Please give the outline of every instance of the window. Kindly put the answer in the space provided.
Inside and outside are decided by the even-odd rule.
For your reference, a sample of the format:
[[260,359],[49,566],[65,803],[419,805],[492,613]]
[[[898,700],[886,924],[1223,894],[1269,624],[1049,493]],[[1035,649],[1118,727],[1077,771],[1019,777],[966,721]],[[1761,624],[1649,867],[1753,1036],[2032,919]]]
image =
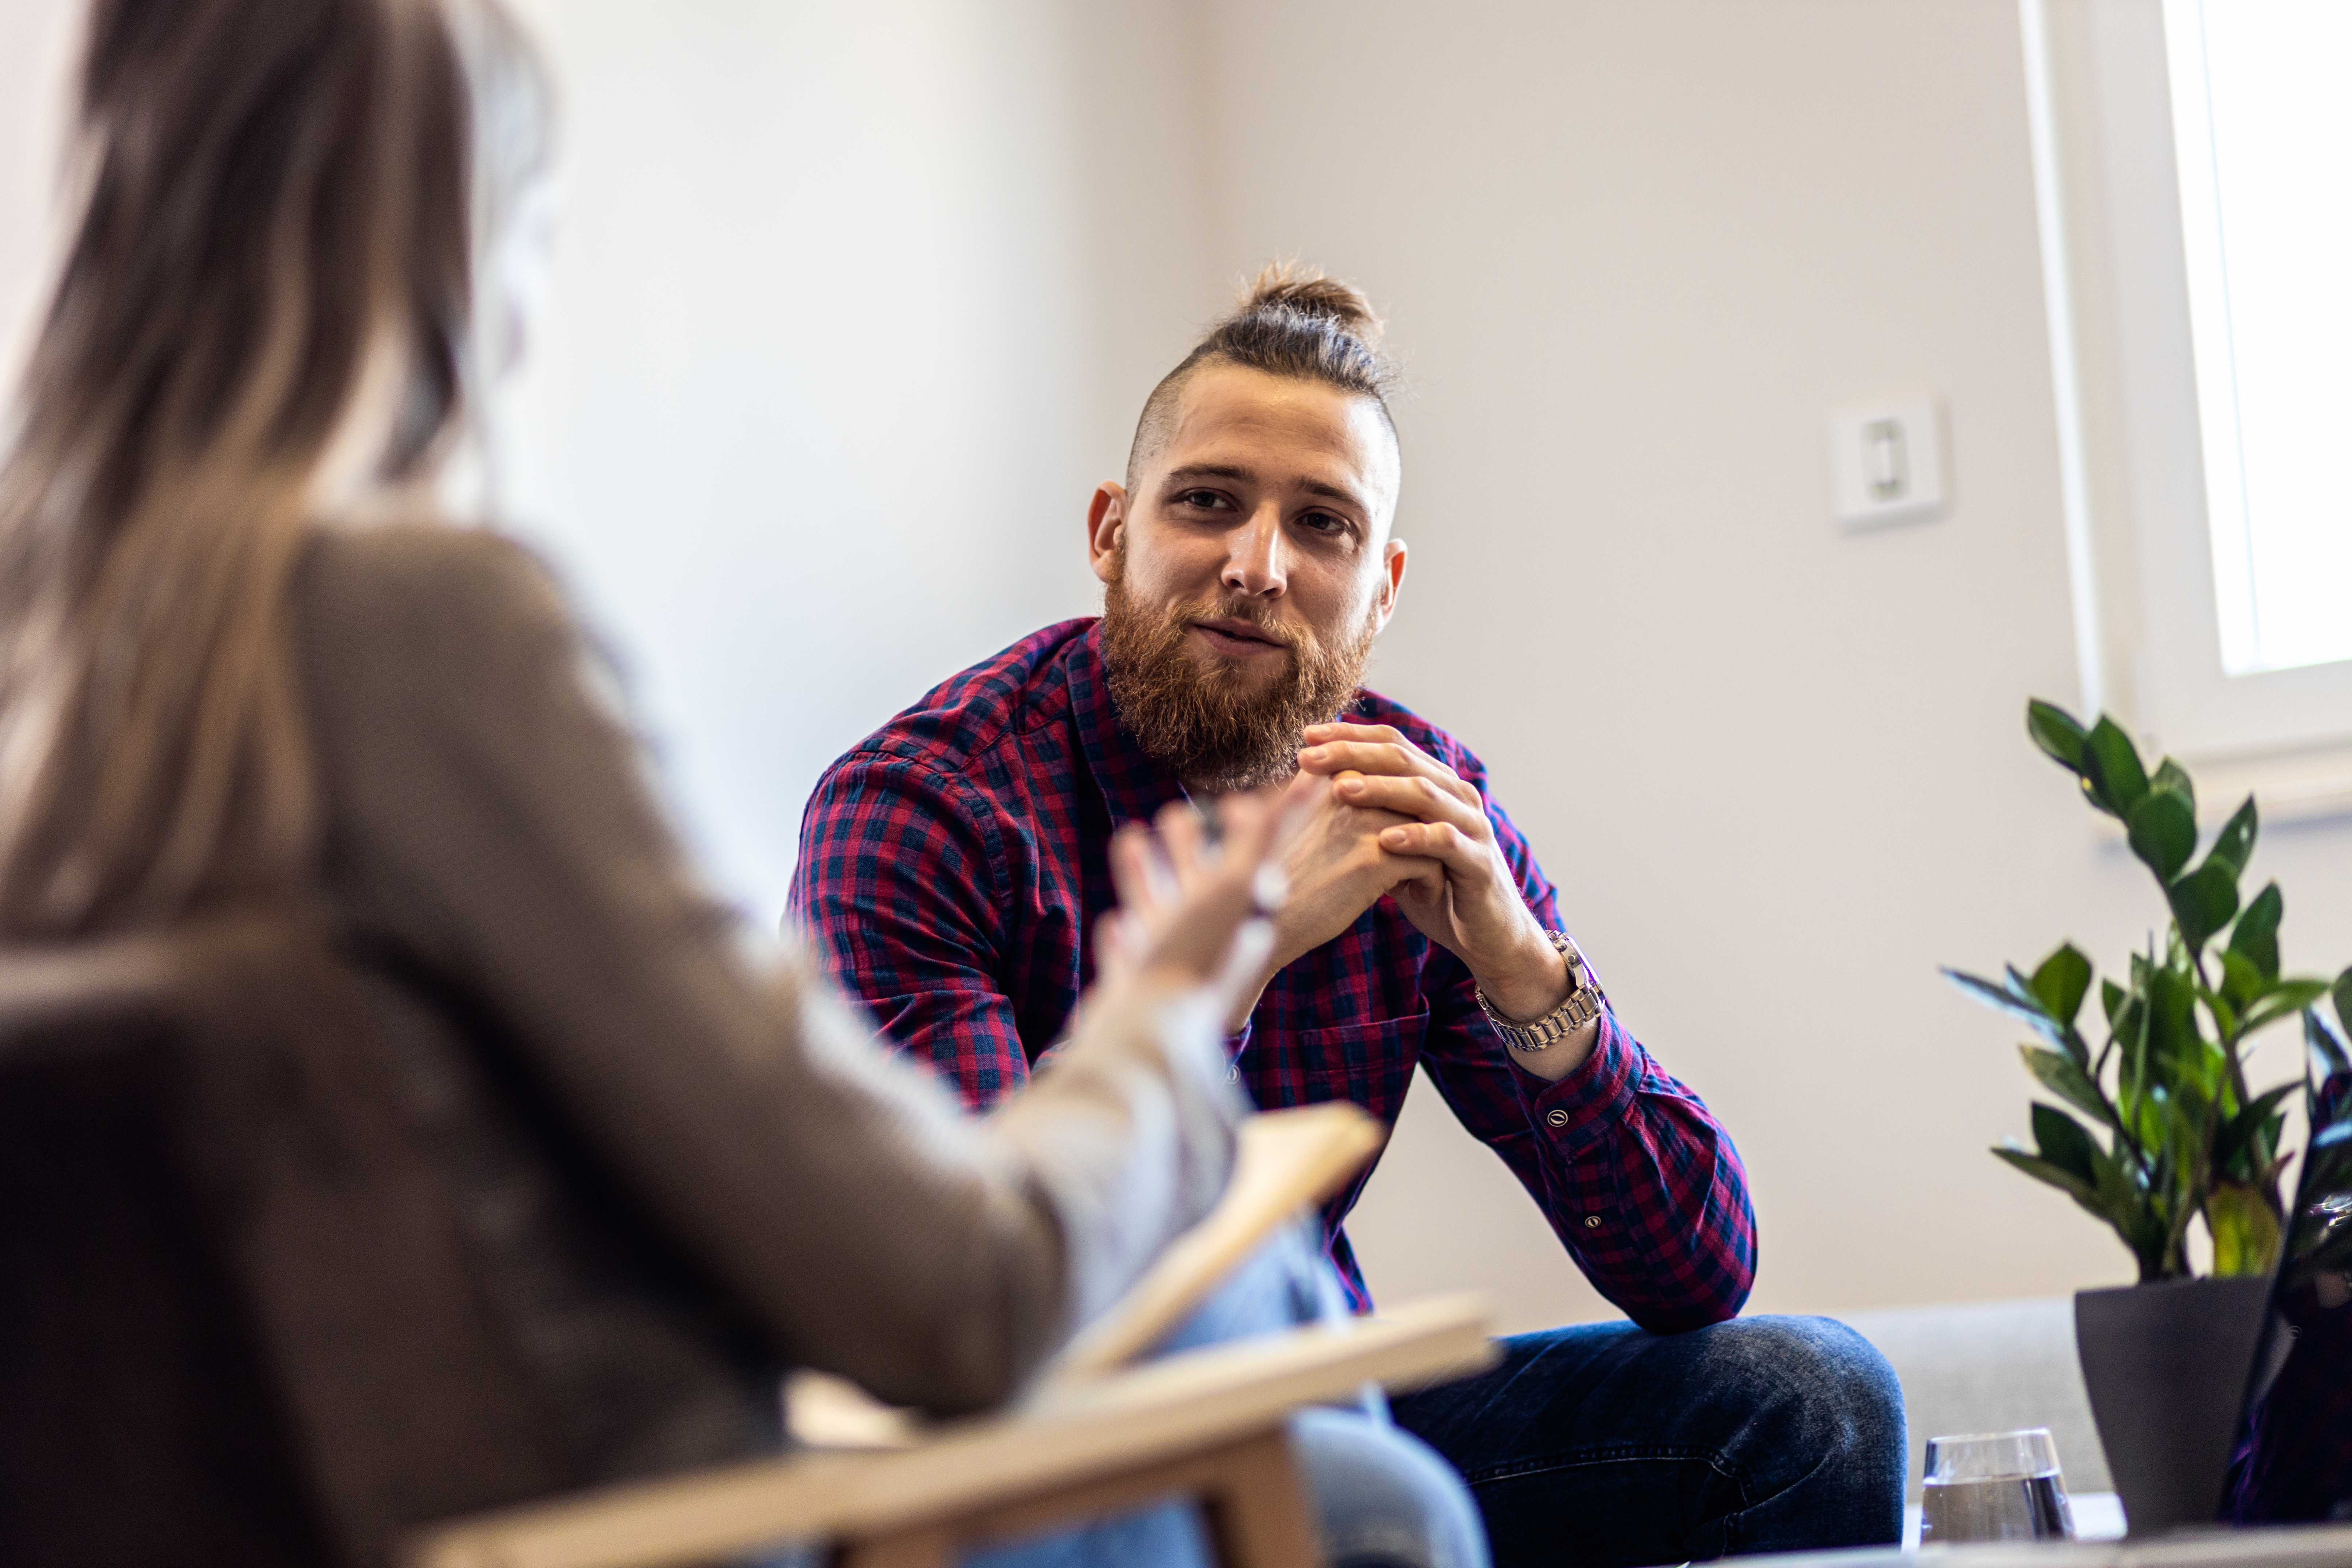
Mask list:
[[2167,50],[2221,668],[2231,678],[2352,658],[2352,475],[2344,459],[2352,443],[2352,6],[2340,0],[2167,0]]
[[2352,811],[2352,5],[2344,0],[2021,0],[2050,289],[2052,336],[2086,696],[2116,710],[2147,739],[2212,773],[2214,801],[2252,787],[2272,817]]

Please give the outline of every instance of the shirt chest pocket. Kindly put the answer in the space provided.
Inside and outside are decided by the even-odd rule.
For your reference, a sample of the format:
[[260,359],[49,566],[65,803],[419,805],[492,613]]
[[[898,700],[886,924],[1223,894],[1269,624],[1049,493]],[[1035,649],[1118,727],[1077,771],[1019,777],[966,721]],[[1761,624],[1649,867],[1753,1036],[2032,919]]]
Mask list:
[[1309,1104],[1342,1100],[1353,1100],[1387,1123],[1392,1123],[1401,1108],[1426,1033],[1430,1012],[1424,1007],[1409,1016],[1301,1031],[1297,1037],[1288,1071],[1281,1074],[1282,1104]]

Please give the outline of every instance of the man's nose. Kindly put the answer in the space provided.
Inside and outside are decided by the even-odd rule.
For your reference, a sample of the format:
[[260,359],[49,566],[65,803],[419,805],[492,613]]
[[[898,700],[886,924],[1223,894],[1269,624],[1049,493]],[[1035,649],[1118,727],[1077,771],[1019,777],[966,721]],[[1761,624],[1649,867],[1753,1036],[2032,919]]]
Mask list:
[[1225,587],[1255,598],[1276,598],[1286,590],[1286,550],[1279,510],[1268,505],[1229,532],[1227,559],[1220,580]]

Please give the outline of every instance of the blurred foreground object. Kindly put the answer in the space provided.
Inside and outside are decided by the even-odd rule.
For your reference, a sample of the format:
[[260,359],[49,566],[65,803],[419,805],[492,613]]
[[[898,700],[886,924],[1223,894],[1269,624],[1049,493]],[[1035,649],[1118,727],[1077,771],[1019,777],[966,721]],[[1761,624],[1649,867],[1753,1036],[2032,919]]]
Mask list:
[[[1340,1101],[1257,1114],[1243,1124],[1233,1179],[1213,1211],[1175,1241],[1118,1302],[1079,1334],[1048,1370],[1047,1379],[1065,1384],[1102,1375],[1147,1352],[1165,1337],[1285,1221],[1331,1195],[1363,1167],[1383,1142],[1380,1123],[1352,1102]],[[874,1400],[850,1382],[805,1369],[793,1374],[787,1385],[787,1426],[795,1440],[814,1447],[853,1448],[905,1447],[919,1440],[915,1413]]]
[[1286,1416],[1303,1404],[1347,1398],[1368,1381],[1406,1389],[1474,1374],[1496,1357],[1484,1306],[1458,1298],[1423,1303],[1385,1319],[1313,1327],[1170,1357],[1132,1371],[1055,1385],[1051,1393],[1013,1414],[958,1425],[907,1450],[819,1453],[635,1487],[454,1526],[424,1538],[407,1561],[416,1568],[638,1568],[712,1561],[783,1540],[831,1540],[842,1563],[863,1568],[946,1568],[963,1549],[1100,1518],[1174,1494],[1200,1500],[1218,1560],[1228,1568],[1288,1568],[1318,1561],[1314,1531],[1284,1428]]
[[[573,1483],[511,1329],[489,1300],[448,1183],[407,1115],[397,1081],[403,1042],[459,1031],[396,986],[274,922],[243,921],[100,943],[16,948],[0,956],[0,1559],[15,1568],[200,1562],[262,1568],[385,1563],[421,1526],[561,1495]],[[949,1427],[911,1450],[761,1463],[512,1513],[436,1538],[419,1560],[434,1563],[688,1563],[797,1532],[898,1542],[894,1552],[1097,1517],[1171,1490],[1201,1496],[1225,1561],[1254,1564],[1311,1559],[1314,1536],[1284,1433],[1291,1411],[1381,1380],[1412,1386],[1492,1359],[1481,1308],[1442,1302],[1387,1322],[1307,1330],[1171,1358],[1133,1373],[1055,1381],[1019,1414]],[[1259,1134],[1257,1175],[1239,1185],[1275,1223],[1362,1151],[1360,1131],[1326,1117]],[[1192,1235],[1196,1260],[1239,1227],[1213,1217]],[[1181,1313],[1181,1291],[1162,1282],[1139,1300]]]
[[379,1561],[398,1532],[425,1520],[556,1490],[566,1474],[518,1352],[486,1299],[446,1186],[397,1110],[384,1049],[388,1032],[423,1020],[375,983],[268,925],[236,925],[166,939],[141,938],[0,955],[0,1559],[18,1567],[205,1562],[252,1568]]

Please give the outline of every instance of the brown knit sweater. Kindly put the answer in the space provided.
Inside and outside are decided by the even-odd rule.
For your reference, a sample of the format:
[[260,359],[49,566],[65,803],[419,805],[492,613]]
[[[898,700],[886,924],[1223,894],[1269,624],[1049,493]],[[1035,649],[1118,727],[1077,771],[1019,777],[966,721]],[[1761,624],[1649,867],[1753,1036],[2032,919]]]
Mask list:
[[[1175,1233],[1207,1211],[1227,1177],[1239,1105],[1225,1087],[1212,1017],[1166,999],[1095,1014],[1048,1074],[991,1118],[972,1120],[924,1071],[889,1055],[790,952],[761,954],[745,924],[706,895],[665,820],[592,650],[546,571],[521,548],[491,534],[434,525],[320,533],[294,585],[295,628],[326,813],[325,889],[333,919],[352,943],[484,1019],[467,1037],[420,1028],[405,1059],[404,1095],[454,1175],[497,1293],[581,1474],[609,1479],[724,1458],[775,1441],[773,1373],[797,1363],[845,1373],[887,1399],[952,1412],[1000,1402],[1078,1324],[1108,1304]],[[784,679],[768,720],[785,722],[793,700]]]

